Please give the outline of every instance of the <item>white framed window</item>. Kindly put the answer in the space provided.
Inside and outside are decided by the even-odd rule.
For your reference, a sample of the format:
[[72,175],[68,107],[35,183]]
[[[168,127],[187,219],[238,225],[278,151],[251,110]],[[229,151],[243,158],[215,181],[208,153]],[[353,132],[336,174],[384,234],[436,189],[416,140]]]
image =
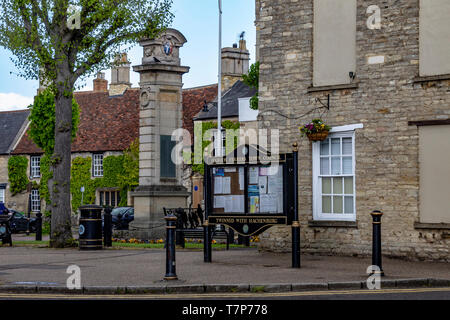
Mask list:
[[5,203],[5,189],[6,191],[5,187],[0,186],[0,202]]
[[30,164],[31,178],[37,178],[41,177],[40,167],[40,163],[41,157],[39,156],[31,156],[30,160],[31,166]]
[[313,214],[314,220],[356,221],[355,162],[355,146],[354,131],[331,133],[325,141],[313,143]]
[[95,177],[103,177],[103,154],[93,154],[93,166],[92,170],[94,178]]
[[31,211],[34,212],[40,212],[41,210],[41,203],[39,191],[38,189],[32,189],[31,194]]

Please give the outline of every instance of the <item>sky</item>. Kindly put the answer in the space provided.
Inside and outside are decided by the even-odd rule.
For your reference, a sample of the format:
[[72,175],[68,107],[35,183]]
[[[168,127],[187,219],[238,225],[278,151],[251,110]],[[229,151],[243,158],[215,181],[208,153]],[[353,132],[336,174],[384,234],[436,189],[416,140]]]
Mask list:
[[[217,83],[218,67],[218,0],[173,0],[172,11],[175,16],[171,27],[180,31],[186,38],[188,42],[180,50],[181,64],[191,68],[189,73],[183,76],[184,88],[189,88]],[[222,0],[223,4],[222,30],[222,47],[230,47],[239,40],[239,35],[242,31],[246,32],[245,37],[250,55],[250,63],[254,63],[255,55],[256,31],[254,26],[255,14],[255,0]],[[38,80],[25,80],[17,75],[18,71],[11,59],[11,54],[0,46],[0,111],[23,109],[33,102],[33,98],[38,87]],[[142,47],[136,45],[128,53],[132,66],[141,64],[142,54]],[[85,86],[80,90],[92,90],[92,84],[93,76],[80,84]],[[139,75],[131,70],[131,81],[133,87],[138,87]],[[110,81],[110,70],[105,70],[107,80]]]

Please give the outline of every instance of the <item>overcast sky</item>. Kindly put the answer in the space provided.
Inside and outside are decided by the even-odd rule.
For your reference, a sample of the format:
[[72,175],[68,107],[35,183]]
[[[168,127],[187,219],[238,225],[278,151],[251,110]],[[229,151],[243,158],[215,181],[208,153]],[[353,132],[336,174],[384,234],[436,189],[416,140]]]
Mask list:
[[[183,76],[184,88],[187,88],[217,83],[218,65],[218,0],[173,0],[173,11],[175,18],[172,27],[182,32],[188,41],[180,51],[182,64],[191,67],[190,72]],[[254,63],[256,34],[254,25],[255,15],[255,0],[223,0],[223,47],[230,47],[239,40],[239,35],[242,31],[246,31],[247,46],[250,52],[250,63]],[[32,103],[38,86],[38,80],[25,80],[17,76],[17,70],[11,60],[11,54],[0,47],[0,111],[22,109]],[[133,65],[140,65],[142,57],[142,49],[139,45],[129,51],[129,59]],[[139,75],[131,71],[131,81],[134,87],[138,87]],[[83,90],[92,90],[92,78],[85,81]],[[106,69],[106,77],[110,82],[110,72]]]

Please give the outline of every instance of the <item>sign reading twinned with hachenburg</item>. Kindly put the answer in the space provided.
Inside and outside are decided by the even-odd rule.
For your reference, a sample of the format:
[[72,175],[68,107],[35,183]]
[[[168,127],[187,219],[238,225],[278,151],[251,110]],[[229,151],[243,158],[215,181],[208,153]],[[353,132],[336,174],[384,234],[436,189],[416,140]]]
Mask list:
[[242,145],[226,156],[222,157],[210,157],[205,160],[205,204],[206,218],[208,225],[227,225],[240,235],[247,236],[258,235],[274,225],[289,225],[293,222],[294,202],[294,195],[293,154],[272,154],[255,145]]

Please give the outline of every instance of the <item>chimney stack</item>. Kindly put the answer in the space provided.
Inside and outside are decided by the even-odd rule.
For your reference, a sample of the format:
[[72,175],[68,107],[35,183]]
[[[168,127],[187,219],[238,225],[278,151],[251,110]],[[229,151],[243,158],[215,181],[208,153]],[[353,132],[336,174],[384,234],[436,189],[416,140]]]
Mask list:
[[242,80],[242,75],[248,73],[249,67],[250,54],[246,47],[246,42],[242,37],[239,43],[239,47],[237,47],[237,44],[233,44],[233,47],[229,47],[221,49],[222,75],[222,91],[224,92],[231,88],[237,81]]
[[120,53],[115,56],[114,64],[111,70],[111,82],[110,86],[109,91],[110,96],[115,95],[120,95],[124,93],[128,88],[131,88],[130,77],[130,73],[131,65],[127,58],[127,53]]
[[107,92],[108,90],[108,82],[105,78],[105,73],[101,72],[97,73],[97,78],[93,80],[94,93],[95,92]]

